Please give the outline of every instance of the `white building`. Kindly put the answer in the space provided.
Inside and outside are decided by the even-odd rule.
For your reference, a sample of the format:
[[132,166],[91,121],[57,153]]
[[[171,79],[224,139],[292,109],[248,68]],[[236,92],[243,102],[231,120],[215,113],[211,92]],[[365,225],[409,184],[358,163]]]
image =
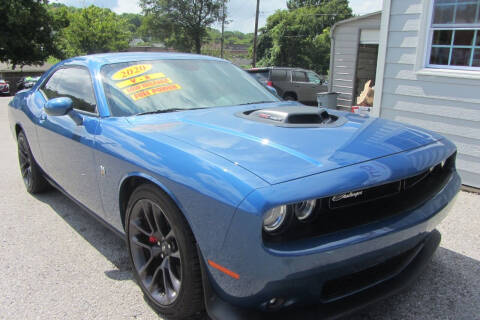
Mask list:
[[[452,140],[458,146],[457,166],[465,185],[480,188],[480,0],[384,0],[379,37],[378,60],[375,83],[374,115],[384,118],[412,124],[438,132]],[[332,91],[337,90],[335,86],[338,82],[333,74]],[[338,72],[338,68],[333,67],[331,73]],[[332,60],[339,59],[338,56],[332,55]],[[348,22],[341,25],[348,26]]]
[[374,112],[381,117],[409,123],[430,129],[440,133],[454,141],[458,148],[457,165],[464,184],[480,188],[480,0],[385,0],[381,24],[378,64],[376,79],[376,93],[374,105]]

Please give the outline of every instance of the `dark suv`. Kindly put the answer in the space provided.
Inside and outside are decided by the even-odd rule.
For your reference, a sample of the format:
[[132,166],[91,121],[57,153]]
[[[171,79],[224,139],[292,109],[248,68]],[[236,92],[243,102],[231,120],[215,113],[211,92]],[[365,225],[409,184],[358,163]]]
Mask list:
[[304,103],[311,104],[316,104],[317,102],[316,94],[318,93],[327,91],[327,86],[323,84],[323,80],[314,71],[297,68],[275,67],[269,67],[265,68],[256,68],[247,70],[251,75],[264,84],[275,88],[278,94],[286,100],[297,100]]

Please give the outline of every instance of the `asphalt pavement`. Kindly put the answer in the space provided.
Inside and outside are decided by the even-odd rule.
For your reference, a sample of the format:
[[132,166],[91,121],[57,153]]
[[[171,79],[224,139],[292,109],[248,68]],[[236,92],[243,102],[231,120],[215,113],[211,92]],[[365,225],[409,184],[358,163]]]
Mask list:
[[[16,143],[9,130],[7,114],[7,104],[10,98],[0,97],[0,104],[0,236],[0,319],[160,319],[144,301],[140,290],[133,280],[124,242],[60,193],[54,190],[38,196],[31,196],[25,191],[18,167]],[[443,236],[441,246],[425,271],[408,291],[394,296],[348,318],[358,320],[381,319],[480,319],[480,195],[462,192],[448,218],[438,227]]]

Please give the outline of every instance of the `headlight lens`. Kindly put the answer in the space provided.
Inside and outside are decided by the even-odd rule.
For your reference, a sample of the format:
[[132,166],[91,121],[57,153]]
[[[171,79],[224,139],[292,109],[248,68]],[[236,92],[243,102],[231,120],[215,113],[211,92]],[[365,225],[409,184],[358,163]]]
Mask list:
[[263,220],[263,227],[265,231],[269,232],[273,232],[278,231],[283,224],[286,219],[287,213],[288,213],[288,209],[286,205],[282,205],[269,210],[266,213]]
[[294,211],[296,218],[300,221],[304,221],[311,217],[316,205],[316,200],[309,200],[307,201],[303,201],[295,204],[294,207]]

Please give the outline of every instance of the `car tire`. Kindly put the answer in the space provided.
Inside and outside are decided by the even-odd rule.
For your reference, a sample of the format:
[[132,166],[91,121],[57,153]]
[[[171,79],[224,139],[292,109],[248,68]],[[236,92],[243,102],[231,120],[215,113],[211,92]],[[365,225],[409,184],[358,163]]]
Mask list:
[[151,184],[144,184],[134,190],[128,202],[125,221],[128,251],[135,279],[139,285],[146,300],[152,308],[169,319],[186,319],[202,313],[204,308],[201,272],[195,238],[185,218],[175,204],[162,190]]
[[287,93],[286,95],[285,93],[284,100],[289,101],[296,101],[297,99],[293,94]]
[[22,177],[26,188],[29,193],[34,194],[40,193],[49,189],[50,185],[43,175],[42,171],[36,162],[33,156],[26,137],[22,130],[18,135],[17,139],[18,151],[19,164]]

